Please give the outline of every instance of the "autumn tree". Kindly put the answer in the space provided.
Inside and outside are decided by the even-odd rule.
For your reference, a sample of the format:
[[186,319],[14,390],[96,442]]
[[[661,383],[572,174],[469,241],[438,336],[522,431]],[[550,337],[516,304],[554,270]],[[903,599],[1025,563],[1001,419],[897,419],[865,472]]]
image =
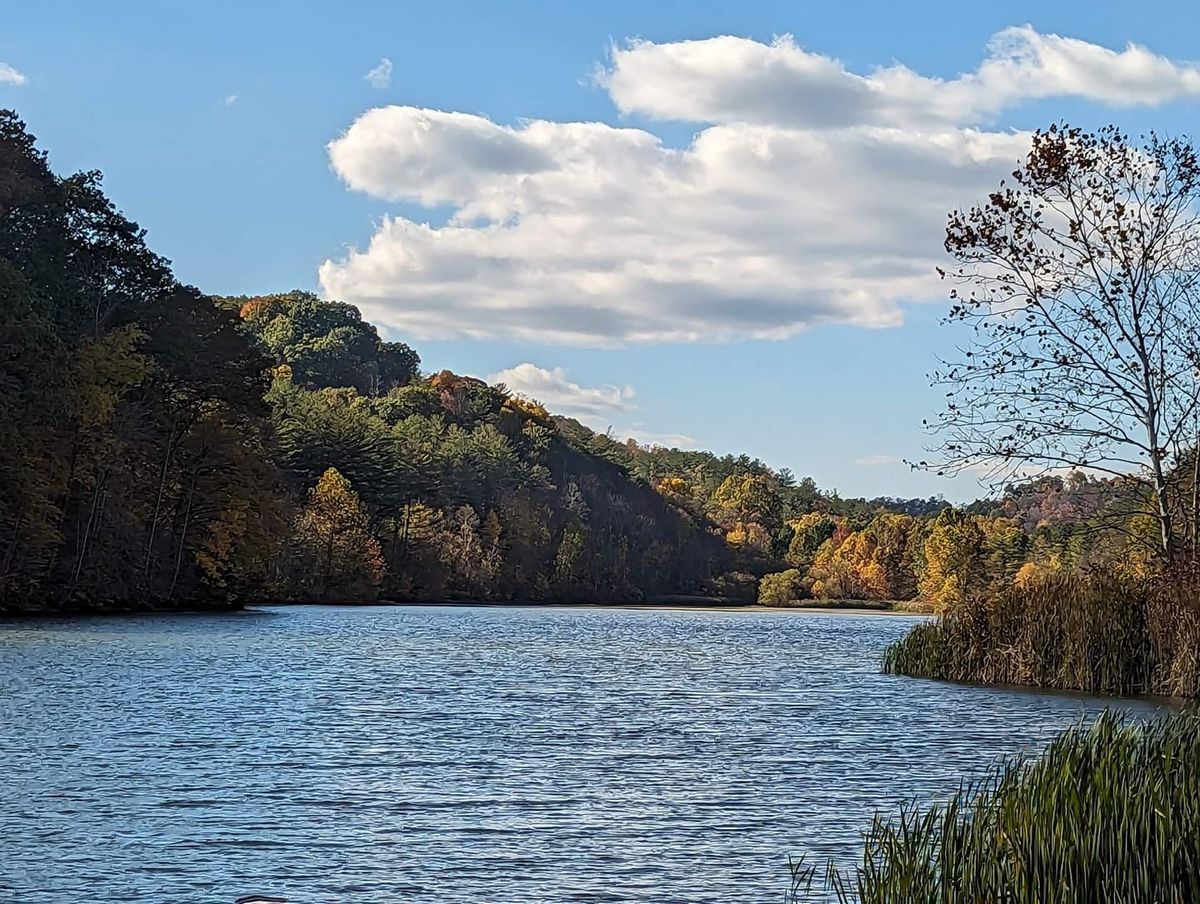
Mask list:
[[278,363],[288,363],[298,383],[311,388],[352,387],[364,395],[384,395],[394,388],[408,384],[416,377],[420,361],[417,353],[403,343],[382,341],[375,327],[363,320],[357,308],[342,302],[323,300],[309,292],[294,291],[275,295],[221,299],[229,307],[235,307],[251,332]]
[[977,521],[983,536],[982,553],[987,574],[992,581],[999,585],[1010,583],[1027,558],[1030,550],[1030,540],[1016,520],[1008,518],[993,518],[979,517]]
[[348,480],[334,468],[328,468],[309,493],[309,500],[297,519],[293,535],[294,563],[297,588],[302,595],[355,598],[373,595],[383,576],[384,562],[379,543],[369,531],[369,520],[362,502]]
[[911,599],[916,593],[916,580],[915,567],[917,556],[917,545],[923,543],[922,523],[910,515],[888,512],[879,512],[864,530],[873,542],[872,559],[880,569],[885,598],[897,600]]
[[795,568],[805,571],[809,568],[819,548],[832,537],[837,528],[837,522],[831,515],[813,512],[802,516],[792,522],[793,536],[785,557],[787,562]]
[[809,572],[813,596],[826,599],[886,599],[890,596],[886,571],[879,558],[876,538],[865,530],[850,533],[842,542],[835,545],[832,541],[828,541],[818,550]]
[[487,598],[501,565],[499,522],[493,512],[483,524],[477,513],[468,504],[457,508],[447,520],[439,538],[439,555],[448,569],[452,586],[477,598]]
[[1135,144],[1114,127],[1091,133],[1075,128],[1053,126],[1034,135],[1029,155],[984,203],[950,214],[944,245],[957,264],[943,276],[955,283],[949,320],[971,328],[963,359],[938,371],[936,380],[947,388],[947,409],[932,425],[941,437],[940,459],[930,465],[947,474],[983,466],[998,485],[1018,474],[1071,468],[1132,477],[1142,485],[1157,527],[1153,543],[1160,558],[1171,557],[1174,535],[1173,513],[1180,510],[1168,476],[1172,464],[1197,437],[1197,403],[1200,398],[1200,319],[1197,315],[1200,233],[1197,204],[1200,168],[1195,149],[1188,141],[1154,136]]
[[942,609],[964,601],[970,589],[978,585],[984,576],[982,567],[983,563],[985,536],[976,519],[959,509],[947,508],[936,517],[925,538],[918,585],[921,596]]
[[793,568],[781,572],[764,575],[760,582],[758,590],[758,604],[765,606],[788,606],[803,600],[809,595],[802,572]]
[[750,473],[739,473],[728,476],[713,495],[711,504],[715,515],[727,523],[756,524],[769,532],[780,525],[782,518],[782,502],[777,484],[770,476]]

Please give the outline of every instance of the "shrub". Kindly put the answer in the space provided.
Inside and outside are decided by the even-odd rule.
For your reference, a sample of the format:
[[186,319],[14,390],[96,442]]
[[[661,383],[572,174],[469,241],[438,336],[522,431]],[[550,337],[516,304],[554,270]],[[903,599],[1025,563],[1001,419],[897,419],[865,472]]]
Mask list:
[[806,598],[807,592],[802,573],[797,569],[788,569],[781,572],[764,575],[759,584],[758,603],[765,606],[785,606],[792,605]]

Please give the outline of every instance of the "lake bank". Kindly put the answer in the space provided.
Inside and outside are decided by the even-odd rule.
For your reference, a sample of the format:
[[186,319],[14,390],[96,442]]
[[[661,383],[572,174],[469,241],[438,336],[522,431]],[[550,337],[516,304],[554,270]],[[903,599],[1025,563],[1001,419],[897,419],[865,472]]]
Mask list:
[[221,602],[206,603],[193,601],[177,606],[168,606],[158,601],[90,601],[38,606],[0,601],[0,620],[16,620],[46,618],[69,618],[95,616],[114,616],[216,614],[242,611],[250,604]]
[[116,603],[98,602],[41,608],[0,605],[0,620],[14,620],[100,616],[177,615],[231,613],[264,607],[291,606],[301,607],[314,606],[392,608],[453,607],[466,608],[475,607],[529,609],[591,609],[768,613],[777,612],[926,617],[932,613],[911,610],[849,605],[842,601],[837,605],[763,606],[756,603],[724,602],[706,598],[669,598],[664,600],[624,602],[479,601],[475,600],[356,600],[341,602],[326,600],[267,600],[205,605],[193,603],[175,608],[156,603]]

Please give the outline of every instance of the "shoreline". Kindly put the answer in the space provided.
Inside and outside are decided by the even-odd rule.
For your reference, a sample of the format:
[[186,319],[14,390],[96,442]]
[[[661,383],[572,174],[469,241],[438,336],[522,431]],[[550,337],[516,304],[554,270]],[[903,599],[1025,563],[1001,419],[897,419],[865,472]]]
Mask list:
[[274,606],[388,607],[406,608],[433,608],[438,607],[471,608],[475,607],[529,609],[600,609],[646,611],[700,611],[704,612],[833,614],[917,617],[931,617],[933,613],[869,607],[845,606],[763,606],[756,603],[686,602],[671,601],[619,602],[568,602],[468,600],[400,601],[389,600],[348,602],[313,601],[309,602],[280,601],[247,603],[247,608]]
[[352,601],[308,600],[254,600],[235,605],[215,605],[191,604],[172,609],[153,604],[99,604],[38,609],[0,608],[0,621],[19,621],[39,619],[65,619],[85,617],[124,617],[154,615],[194,615],[235,614],[272,607],[310,606],[387,608],[474,607],[529,609],[597,609],[676,612],[783,613],[929,617],[934,613],[869,606],[841,605],[763,606],[756,603],[729,602],[701,596],[693,601],[680,597],[640,601],[574,602],[467,600],[368,600]]

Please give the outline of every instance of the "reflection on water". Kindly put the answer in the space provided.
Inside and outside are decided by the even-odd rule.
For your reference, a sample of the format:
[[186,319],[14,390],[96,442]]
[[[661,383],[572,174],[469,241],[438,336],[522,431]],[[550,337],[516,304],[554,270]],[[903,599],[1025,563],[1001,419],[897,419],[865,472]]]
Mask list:
[[0,623],[0,899],[33,902],[228,902],[251,892],[286,895],[298,902],[779,901],[784,896],[789,853],[852,860],[874,808],[945,795],[1000,755],[1036,746],[1103,702],[1081,697],[948,685],[877,674],[878,654],[913,623],[911,619],[831,614],[487,608],[279,608],[225,616],[142,617]]

